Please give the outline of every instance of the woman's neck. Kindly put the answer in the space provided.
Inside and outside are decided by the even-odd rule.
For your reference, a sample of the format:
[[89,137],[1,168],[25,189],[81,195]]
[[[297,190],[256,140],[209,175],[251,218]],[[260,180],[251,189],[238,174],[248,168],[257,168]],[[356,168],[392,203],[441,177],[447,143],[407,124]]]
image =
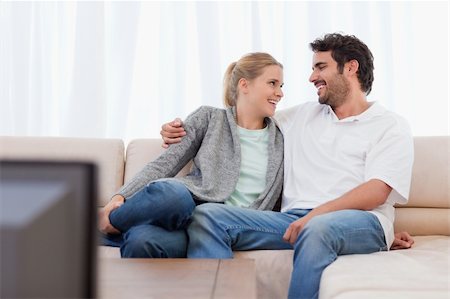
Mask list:
[[238,126],[249,130],[255,130],[262,129],[265,127],[264,118],[256,115],[244,107],[237,105],[236,108],[236,122]]

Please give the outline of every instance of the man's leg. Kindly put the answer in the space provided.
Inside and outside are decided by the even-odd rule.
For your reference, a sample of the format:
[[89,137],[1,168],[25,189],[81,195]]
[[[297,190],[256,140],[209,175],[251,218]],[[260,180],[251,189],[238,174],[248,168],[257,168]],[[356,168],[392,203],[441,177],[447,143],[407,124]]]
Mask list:
[[308,211],[302,210],[297,210],[286,213],[282,213],[270,211],[260,211],[219,204],[214,204],[208,203],[197,206],[192,217],[192,222],[187,229],[189,238],[188,249],[188,257],[193,258],[233,258],[233,250],[279,249],[292,249],[291,245],[282,239],[284,233],[289,224],[299,218],[305,215]]
[[343,210],[317,216],[311,219],[305,226],[299,236],[294,246],[294,262],[288,297],[291,299],[298,298],[318,298],[318,294],[321,276],[324,269],[336,259],[338,255],[355,254],[363,254],[387,250],[383,229],[376,216],[369,212],[357,210]]
[[109,218],[111,223],[115,228],[124,233],[134,226],[145,224],[152,224],[170,230],[176,230],[185,228],[190,218],[195,207],[195,203],[189,190],[181,183],[174,181],[157,181],[149,184],[135,194],[122,205],[110,213]]
[[123,235],[123,243],[120,249],[121,255],[124,258],[186,258],[187,235],[185,230],[179,230],[169,231],[156,225],[143,224],[145,225],[134,226],[125,233]]

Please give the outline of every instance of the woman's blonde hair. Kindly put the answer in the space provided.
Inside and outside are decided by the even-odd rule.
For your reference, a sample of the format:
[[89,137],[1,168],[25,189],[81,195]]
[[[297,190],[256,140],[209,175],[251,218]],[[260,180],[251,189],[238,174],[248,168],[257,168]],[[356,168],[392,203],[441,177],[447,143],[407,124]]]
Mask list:
[[238,93],[238,83],[241,78],[252,80],[256,78],[262,74],[265,67],[273,65],[277,65],[283,68],[283,65],[269,54],[261,52],[256,52],[247,54],[242,57],[236,62],[231,63],[226,70],[224,77],[223,88],[224,92],[223,97],[224,103],[226,107],[231,107],[236,105]]

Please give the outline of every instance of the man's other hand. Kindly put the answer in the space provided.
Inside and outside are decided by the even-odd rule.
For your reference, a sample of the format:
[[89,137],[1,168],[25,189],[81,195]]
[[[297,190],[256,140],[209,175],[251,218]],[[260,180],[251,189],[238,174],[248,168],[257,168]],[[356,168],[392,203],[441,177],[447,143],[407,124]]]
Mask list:
[[395,233],[395,238],[393,244],[392,244],[390,249],[392,250],[403,249],[407,249],[411,248],[414,243],[414,241],[412,237],[410,236],[408,232],[398,232],[400,233]]
[[163,141],[162,147],[164,148],[168,148],[170,144],[178,143],[181,142],[181,137],[182,137],[186,135],[186,133],[183,127],[183,123],[181,119],[177,118],[171,122],[162,125],[160,134],[161,134]]

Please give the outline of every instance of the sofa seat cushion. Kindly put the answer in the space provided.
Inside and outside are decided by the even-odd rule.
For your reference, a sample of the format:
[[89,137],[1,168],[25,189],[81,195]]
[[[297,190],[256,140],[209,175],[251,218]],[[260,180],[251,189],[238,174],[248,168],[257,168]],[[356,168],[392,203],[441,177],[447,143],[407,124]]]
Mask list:
[[[412,249],[381,252],[365,255],[355,255],[341,256],[324,271],[321,282],[320,293],[320,298],[324,299],[333,298],[337,299],[384,298],[448,298],[450,277],[450,236],[414,236],[415,243]],[[235,258],[246,258],[255,259],[257,276],[258,298],[286,298],[289,285],[293,254],[293,250],[257,250],[259,251],[235,252]]]
[[357,298],[433,298],[448,298],[450,278],[450,236],[414,236],[415,244],[411,250],[400,250],[385,252],[380,252],[368,255],[354,255],[342,256],[324,271],[321,282],[320,298],[350,299]]
[[120,258],[120,249],[117,247],[104,246],[100,246],[99,245],[97,254],[100,259],[105,258]]
[[[434,235],[435,236],[414,236],[415,243],[412,249],[381,252],[364,255],[353,255],[341,256],[324,271],[321,282],[320,293],[320,299],[332,298],[336,299],[385,298],[448,298],[450,275],[450,237]],[[270,299],[279,298],[286,298],[292,269],[293,250],[256,250],[235,252],[235,258],[254,259],[256,266],[258,298]],[[119,248],[100,246],[98,255],[104,258],[120,258]]]

